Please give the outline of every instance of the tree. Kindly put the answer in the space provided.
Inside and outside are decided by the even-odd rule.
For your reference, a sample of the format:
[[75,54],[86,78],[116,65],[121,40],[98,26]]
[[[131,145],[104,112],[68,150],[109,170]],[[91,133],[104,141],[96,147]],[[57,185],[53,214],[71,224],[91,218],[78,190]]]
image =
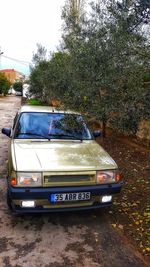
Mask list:
[[[46,55],[47,51],[41,44],[37,43],[37,52],[35,53],[33,53],[33,57],[32,60],[33,66],[37,66],[40,62],[46,61]],[[32,65],[31,68],[32,70]]]
[[[76,88],[68,95],[73,95],[79,105],[80,109],[87,110],[88,105],[90,114],[103,121],[103,129],[105,133],[105,126],[108,121],[120,130],[135,133],[137,129],[138,122],[142,116],[145,98],[145,88],[143,88],[143,70],[149,66],[149,48],[146,43],[146,40],[139,31],[139,27],[145,22],[145,18],[148,14],[147,6],[141,1],[129,1],[125,0],[120,3],[116,1],[98,1],[100,2],[92,5],[92,9],[91,16],[73,28],[71,22],[68,18],[64,17],[67,26],[63,36],[66,48],[70,55],[71,60],[74,64],[73,69],[74,80],[77,79]],[[68,13],[70,17],[72,14]]]
[[30,77],[30,93],[41,99],[42,99],[43,102],[48,102],[51,100],[55,99],[60,100],[61,98],[61,102],[63,102],[65,98],[64,96],[66,91],[70,90],[71,80],[71,75],[70,60],[70,56],[66,53],[61,52],[57,52],[51,55],[51,59],[48,61],[43,61],[41,62],[33,68]]
[[42,61],[33,68],[32,69],[30,76],[30,94],[35,96],[40,99],[44,102],[46,102],[47,98],[48,98],[48,94],[47,83],[49,79],[49,75],[48,71],[49,67],[49,62],[45,61]]
[[127,0],[119,1],[106,1],[102,0],[91,5],[91,12],[89,16],[85,16],[83,9],[77,9],[76,1],[67,1],[63,11],[63,17],[65,22],[63,34],[64,49],[52,55],[49,61],[39,61],[31,73],[31,80],[32,88],[36,88],[34,92],[41,92],[38,97],[61,99],[65,107],[78,110],[99,120],[103,123],[103,132],[105,136],[105,127],[108,122],[121,131],[131,133],[135,133],[137,129],[139,120],[143,117],[149,104],[146,99],[149,97],[149,89],[143,86],[143,75],[145,69],[149,69],[150,56],[148,43],[146,38],[138,28],[145,22],[145,15],[148,11],[141,1],[140,9],[138,5],[139,1],[131,1]]
[[13,86],[14,90],[22,93],[23,87],[23,85],[22,81],[18,81],[14,83]]
[[7,94],[11,84],[7,79],[5,75],[1,72],[0,73],[0,94],[2,94],[6,95]]
[[37,43],[37,49],[36,53],[33,53],[32,64],[30,67],[31,71],[30,80],[30,94],[33,95],[37,96],[39,98],[44,102],[46,101],[47,92],[46,88],[46,84],[48,75],[47,76],[47,71],[49,64],[50,63],[46,60],[46,56],[47,50],[41,44]]
[[65,25],[64,30],[66,29],[69,33],[71,33],[75,31],[76,27],[78,27],[82,21],[84,14],[84,12],[85,0],[66,0],[65,4],[63,9],[62,16],[65,21]]
[[124,12],[126,15],[126,24],[129,26],[127,26],[130,30],[131,31],[138,29],[144,24],[149,24],[150,20],[150,1],[148,0],[134,0],[136,1],[130,0],[124,0],[120,2],[118,1],[115,2],[117,12],[121,14]]

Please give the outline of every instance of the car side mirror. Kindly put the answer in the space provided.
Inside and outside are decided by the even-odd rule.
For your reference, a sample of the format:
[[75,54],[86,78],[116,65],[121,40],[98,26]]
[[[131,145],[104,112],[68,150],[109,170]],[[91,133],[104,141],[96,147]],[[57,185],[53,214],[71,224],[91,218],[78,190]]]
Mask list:
[[11,137],[12,129],[10,128],[2,128],[2,134],[4,134],[9,137]]
[[100,137],[101,135],[101,131],[99,130],[95,130],[93,133],[94,138]]

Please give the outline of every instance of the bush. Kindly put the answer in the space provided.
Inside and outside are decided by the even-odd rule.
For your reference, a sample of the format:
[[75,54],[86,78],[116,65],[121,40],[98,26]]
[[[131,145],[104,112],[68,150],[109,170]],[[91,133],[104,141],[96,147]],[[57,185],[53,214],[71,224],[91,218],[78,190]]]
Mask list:
[[29,99],[27,103],[30,105],[38,105],[39,106],[43,104],[41,100],[37,99]]
[[144,83],[145,82],[150,82],[150,72],[146,72],[143,76]]
[[13,84],[13,86],[14,90],[18,92],[21,92],[22,94],[23,87],[23,83],[20,81],[16,82]]

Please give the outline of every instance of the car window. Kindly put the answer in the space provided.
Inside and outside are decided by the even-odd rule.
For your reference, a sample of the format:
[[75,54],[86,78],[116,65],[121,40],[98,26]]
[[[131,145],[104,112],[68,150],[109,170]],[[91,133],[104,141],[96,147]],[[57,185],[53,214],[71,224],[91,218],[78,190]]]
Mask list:
[[43,112],[35,113],[31,113],[27,112],[29,113],[22,113],[18,122],[17,125],[15,132],[15,138],[25,138],[27,139],[40,137],[43,138],[54,139],[58,138],[65,139],[91,139],[91,135],[89,130],[86,125],[81,115],[74,114],[48,113]]

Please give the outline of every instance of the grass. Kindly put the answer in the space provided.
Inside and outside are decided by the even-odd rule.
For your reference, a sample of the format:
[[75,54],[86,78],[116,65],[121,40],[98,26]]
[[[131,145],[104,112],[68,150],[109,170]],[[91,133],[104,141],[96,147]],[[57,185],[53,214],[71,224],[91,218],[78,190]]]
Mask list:
[[34,105],[39,106],[43,105],[42,101],[38,99],[30,99],[26,102],[30,105]]

